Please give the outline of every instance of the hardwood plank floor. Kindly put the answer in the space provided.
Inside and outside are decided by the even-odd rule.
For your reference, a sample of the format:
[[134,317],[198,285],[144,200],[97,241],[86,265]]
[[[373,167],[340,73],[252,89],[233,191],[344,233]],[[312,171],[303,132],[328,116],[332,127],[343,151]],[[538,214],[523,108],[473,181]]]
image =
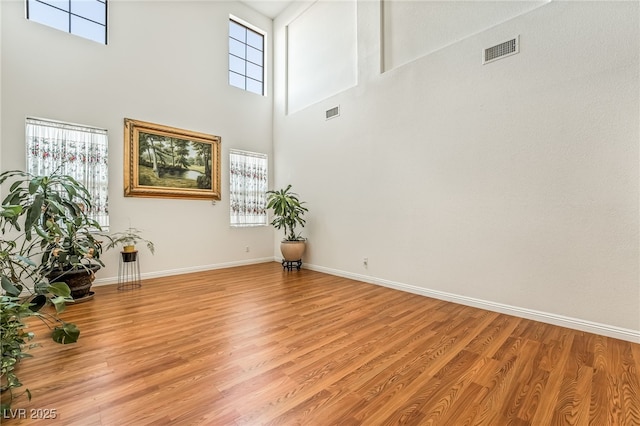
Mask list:
[[[18,375],[34,395],[30,403],[24,398],[14,404],[14,410],[25,409],[26,419],[3,419],[3,424],[110,425],[420,425],[640,425],[640,345],[455,304],[312,271],[283,271],[278,262],[147,280],[135,291],[118,291],[115,286],[94,287],[96,295],[92,301],[70,306],[62,317],[79,325],[82,337],[76,345],[59,346],[45,338],[46,330],[38,323],[31,323],[42,346],[30,350],[34,358],[21,362]],[[47,409],[56,411],[56,420],[31,418]]]

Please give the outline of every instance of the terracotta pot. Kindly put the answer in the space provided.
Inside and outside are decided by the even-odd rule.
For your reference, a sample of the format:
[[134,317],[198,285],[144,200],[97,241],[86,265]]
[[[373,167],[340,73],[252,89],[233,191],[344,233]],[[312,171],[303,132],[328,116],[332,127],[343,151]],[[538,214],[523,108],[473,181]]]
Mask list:
[[289,261],[296,261],[301,260],[303,255],[306,248],[306,241],[282,241],[280,246],[281,250],[284,260]]

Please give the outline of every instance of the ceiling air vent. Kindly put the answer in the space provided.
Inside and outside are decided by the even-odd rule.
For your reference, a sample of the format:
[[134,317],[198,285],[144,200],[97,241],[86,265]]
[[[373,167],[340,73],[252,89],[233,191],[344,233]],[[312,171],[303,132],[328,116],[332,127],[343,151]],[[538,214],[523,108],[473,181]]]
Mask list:
[[339,105],[328,110],[326,110],[326,120],[336,117],[340,115],[340,110]]
[[483,56],[483,65],[494,61],[514,54],[519,53],[519,35],[517,37],[489,48],[484,49]]

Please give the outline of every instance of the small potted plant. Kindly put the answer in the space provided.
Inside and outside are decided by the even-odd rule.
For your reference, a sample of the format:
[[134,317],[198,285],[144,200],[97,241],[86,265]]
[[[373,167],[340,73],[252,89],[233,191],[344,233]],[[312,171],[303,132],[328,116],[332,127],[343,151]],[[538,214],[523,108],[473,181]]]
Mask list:
[[142,237],[140,230],[132,227],[130,227],[125,231],[113,233],[110,237],[110,241],[107,247],[108,250],[117,246],[122,246],[122,251],[123,261],[128,262],[136,261],[135,260],[137,256],[136,244],[141,242],[146,244],[147,249],[154,255],[155,249],[153,242]]
[[274,216],[271,223],[277,230],[284,229],[285,238],[282,240],[280,248],[284,259],[282,265],[290,267],[294,262],[298,270],[302,263],[302,256],[306,248],[306,239],[296,232],[296,226],[304,227],[306,222],[303,216],[309,210],[303,205],[307,203],[299,200],[299,195],[291,191],[292,185],[288,185],[286,188],[274,191],[267,191],[267,209],[273,209]]

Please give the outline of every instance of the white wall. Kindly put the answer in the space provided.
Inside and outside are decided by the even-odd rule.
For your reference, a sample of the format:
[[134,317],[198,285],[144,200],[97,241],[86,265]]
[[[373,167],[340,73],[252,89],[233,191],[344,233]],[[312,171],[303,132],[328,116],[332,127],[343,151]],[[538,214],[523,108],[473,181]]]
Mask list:
[[[228,155],[230,148],[257,151],[272,155],[272,100],[228,86],[227,70],[228,20],[230,13],[271,33],[272,21],[237,2],[161,1],[109,1],[109,44],[104,46],[24,19],[24,1],[0,1],[1,19],[1,150],[0,169],[25,168],[24,121],[28,115],[106,128],[109,132],[110,168],[110,218],[113,231],[123,230],[131,224],[145,231],[145,236],[156,243],[155,257],[141,249],[141,267],[143,275],[152,276],[212,268],[226,265],[273,259],[273,230],[268,227],[236,229],[229,228]],[[123,121],[124,117],[222,136],[222,200],[214,206],[210,201],[136,198],[123,197]],[[117,251],[109,251],[102,257],[107,266],[97,274],[98,282],[112,282],[118,275]]]
[[[640,341],[639,228],[639,15],[637,2],[553,2],[452,44],[414,61],[381,74],[381,27],[383,8],[375,1],[358,1],[358,85],[287,116],[285,106],[285,28],[302,10],[296,3],[275,20],[275,187],[291,183],[309,204],[306,263],[312,268],[435,296]],[[520,34],[521,53],[487,65],[481,65],[481,50]],[[340,103],[342,116],[325,122],[324,111]],[[425,2],[411,2],[416,8]]]
[[356,0],[343,0],[336,2],[321,0],[311,4],[291,22],[287,26],[287,79],[288,83],[287,98],[287,108],[289,112],[297,111],[327,97],[354,86],[357,82],[357,65]]
[[426,1],[418,3],[411,1],[382,0],[382,25],[384,29],[382,33],[383,58],[384,70],[393,69],[462,39],[494,26],[546,4],[550,0],[538,1]]

